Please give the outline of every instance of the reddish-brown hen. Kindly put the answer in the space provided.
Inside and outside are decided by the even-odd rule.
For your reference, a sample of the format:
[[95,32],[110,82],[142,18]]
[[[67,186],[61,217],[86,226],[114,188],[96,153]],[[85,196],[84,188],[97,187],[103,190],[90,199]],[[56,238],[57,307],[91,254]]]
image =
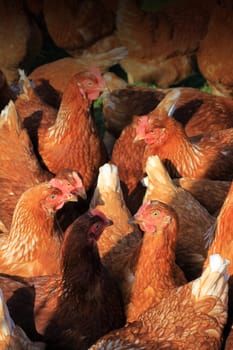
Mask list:
[[60,246],[63,233],[56,224],[55,215],[58,210],[62,208],[65,202],[77,200],[77,195],[72,193],[67,186],[68,181],[54,178],[48,182],[35,185],[24,192],[20,197],[15,208],[9,232],[1,235],[0,258],[0,271],[6,273],[14,275],[29,276],[47,275],[53,273],[59,272],[59,262]]
[[123,305],[120,294],[114,281],[102,264],[96,243],[105,227],[113,223],[103,213],[97,210],[93,210],[84,214],[78,218],[66,232],[63,242],[61,261],[61,274],[24,279],[1,275],[0,282],[3,293],[8,305],[11,316],[16,324],[22,327],[31,340],[42,338],[51,349],[86,349],[100,337],[113,329],[122,327],[124,323]]
[[174,177],[178,177],[209,178],[215,180],[231,180],[233,177],[233,128],[223,130],[205,135],[199,140],[193,141],[189,140],[181,124],[175,120],[172,116],[178,100],[180,93],[179,89],[170,92],[154,111],[147,116],[141,116],[137,130],[137,137],[139,140],[144,139],[146,144],[143,160],[143,168],[149,155],[158,155],[165,163],[170,173]]
[[169,294],[171,288],[184,284],[186,280],[183,273],[175,263],[175,248],[178,230],[178,218],[174,210],[163,203],[158,201],[145,202],[129,222],[138,223],[142,231],[144,231],[142,241],[137,253],[138,257],[135,268],[133,284],[130,297],[130,301],[126,310],[127,321],[131,322],[137,320],[140,315],[151,307],[156,305],[165,297]]
[[177,213],[179,221],[179,228],[176,246],[176,261],[185,273],[188,280],[191,280],[200,276],[207,253],[206,243],[208,236],[206,232],[211,229],[215,223],[215,219],[208,212],[190,193],[179,187],[175,186],[158,156],[151,156],[148,157],[145,170],[148,176],[144,181],[147,187],[143,202],[147,202],[149,200],[158,200],[172,207]]

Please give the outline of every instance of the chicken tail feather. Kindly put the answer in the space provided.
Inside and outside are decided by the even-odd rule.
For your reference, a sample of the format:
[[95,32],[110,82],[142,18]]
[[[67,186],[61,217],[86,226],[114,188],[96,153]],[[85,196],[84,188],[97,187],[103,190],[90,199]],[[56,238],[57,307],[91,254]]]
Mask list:
[[18,135],[19,135],[22,129],[22,123],[20,118],[16,110],[14,102],[11,100],[5,107],[1,112],[0,119],[0,129],[7,126],[8,129],[11,130],[15,130]]
[[107,163],[105,164],[99,168],[99,174],[96,187],[91,203],[91,208],[94,208],[96,205],[101,204],[102,200],[102,195],[104,192],[108,192],[110,191],[116,193],[121,193],[121,191],[120,182],[117,165]]
[[196,299],[202,298],[206,296],[212,296],[221,299],[222,303],[227,305],[228,293],[228,279],[229,277],[226,270],[229,264],[229,260],[223,258],[218,254],[212,254],[209,259],[209,263],[204,271],[201,276],[201,277],[193,281],[192,288],[192,293]]

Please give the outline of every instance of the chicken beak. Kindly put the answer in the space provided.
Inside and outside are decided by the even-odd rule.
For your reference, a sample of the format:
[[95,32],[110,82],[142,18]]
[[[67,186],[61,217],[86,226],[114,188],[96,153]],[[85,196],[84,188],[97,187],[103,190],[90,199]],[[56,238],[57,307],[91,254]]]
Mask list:
[[132,215],[132,217],[128,219],[128,224],[139,224],[141,222],[137,217],[135,214],[133,217]]
[[136,135],[134,139],[133,138],[133,143],[137,143],[137,142],[145,139],[145,137],[144,136]]
[[85,189],[86,188],[80,188],[79,190],[78,188],[77,194],[78,196],[85,200],[87,199],[87,195]]
[[106,227],[109,226],[113,225],[113,221],[110,219],[106,218],[105,223]]
[[66,194],[65,197],[65,201],[68,202],[77,202],[78,200],[77,194],[69,193],[70,194]]

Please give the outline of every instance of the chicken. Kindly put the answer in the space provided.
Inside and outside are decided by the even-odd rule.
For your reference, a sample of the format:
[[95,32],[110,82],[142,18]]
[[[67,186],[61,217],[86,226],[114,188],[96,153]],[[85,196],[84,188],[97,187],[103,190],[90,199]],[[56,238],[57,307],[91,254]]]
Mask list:
[[76,73],[84,71],[89,69],[93,65],[100,67],[102,72],[107,70],[108,68],[117,63],[127,54],[126,48],[122,47],[118,47],[109,51],[96,54],[86,53],[85,52],[77,58],[67,57],[42,65],[36,68],[30,73],[29,78],[33,80],[36,86],[36,90],[42,98],[48,92],[48,88],[51,89],[51,87],[57,91],[61,95],[64,91],[70,80]]
[[211,7],[213,3],[209,1],[204,2],[196,0],[188,3],[182,0],[174,2],[164,7],[162,11],[158,11],[154,13],[149,13],[144,11],[140,8],[139,1],[133,0],[120,0],[117,13],[116,26],[116,36],[119,40],[121,44],[128,48],[129,54],[119,63],[127,73],[129,83],[131,84],[137,81],[149,82],[153,81],[161,87],[167,87],[172,84],[177,83],[192,74],[193,70],[193,58],[201,40],[205,34]]
[[205,207],[211,215],[215,215],[216,216],[221,208],[228,192],[230,187],[231,183],[230,181],[217,181],[206,179],[179,178],[173,180],[176,186],[180,186],[187,191],[191,193],[193,197],[199,201],[201,205]]
[[177,237],[178,225],[178,219],[176,213],[172,208],[161,202],[157,201],[150,201],[143,204],[129,222],[138,223],[141,229],[144,233],[140,248],[138,250],[138,256],[135,268],[134,279],[129,303],[126,310],[127,321],[132,322],[138,319],[141,314],[151,307],[156,305],[170,292],[169,289],[176,285],[183,285],[186,281],[183,273],[175,263],[175,246]]
[[[217,95],[227,96],[231,98],[233,97],[233,88],[232,90],[233,81],[232,66],[231,59],[233,51],[233,45],[231,40],[233,32],[233,15],[232,2],[227,0],[222,0],[217,2],[214,7],[208,24],[208,29],[206,34],[200,44],[197,54],[198,67],[210,86],[213,93]],[[221,40],[216,39],[221,37]]]
[[201,277],[183,286],[171,289],[167,296],[163,298],[159,305],[152,307],[141,315],[137,321],[128,324],[123,328],[113,331],[99,339],[95,345],[91,346],[89,350],[96,350],[119,349],[124,350],[129,349],[172,350],[196,349],[203,350],[219,350],[221,347],[223,329],[227,319],[228,279],[226,272],[226,267],[229,262],[217,254],[211,256],[208,266]]
[[12,318],[17,325],[22,327],[31,340],[35,341],[39,338],[47,343],[50,349],[86,349],[101,336],[113,329],[123,327],[125,320],[121,296],[114,281],[101,262],[96,242],[105,228],[112,223],[103,213],[97,210],[93,210],[78,217],[66,232],[61,249],[61,274],[23,279],[4,275],[0,275],[0,284]]
[[[29,188],[45,181],[49,181],[53,176],[48,172],[42,169],[35,155],[30,139],[26,130],[23,126],[18,114],[17,113],[13,102],[11,101],[1,113],[0,118],[0,178],[1,182],[0,201],[0,218],[7,230],[9,229],[11,224],[13,213],[17,202],[22,193]],[[80,195],[83,196],[84,192],[84,188],[81,180],[78,174],[70,169],[61,169],[57,174],[57,178],[65,181],[64,185],[69,186],[66,191],[78,190]],[[64,187],[62,189],[64,193]]]
[[0,291],[0,320],[1,324],[0,335],[0,348],[6,350],[45,350],[45,344],[40,342],[34,342],[36,343],[31,342],[23,330],[15,324],[10,315],[1,290]]
[[129,224],[128,221],[131,215],[124,201],[119,179],[118,170],[114,164],[105,164],[99,168],[99,174],[97,184],[90,204],[90,208],[95,208],[100,210],[109,218],[113,221],[113,225],[106,228],[98,241],[98,247],[103,264],[105,265],[112,274],[117,282],[122,292],[125,306],[128,304],[131,293],[132,284],[134,280],[134,270],[137,262],[138,250],[140,247],[142,236],[136,225]]
[[[214,132],[219,130],[233,127],[233,102],[231,98],[213,95],[194,88],[184,87],[179,87],[178,89],[181,93],[180,97],[177,103],[176,109],[173,114],[174,118],[184,126],[186,134],[190,137],[192,136]],[[169,92],[177,89],[177,88],[164,89],[129,86],[104,94],[103,105],[103,110],[106,128],[116,136],[118,136],[124,127],[130,123],[134,115],[143,115],[151,112],[166,95]]]
[[189,140],[181,124],[172,117],[178,99],[180,95],[179,89],[168,93],[165,99],[147,116],[141,117],[137,129],[137,138],[140,140],[144,139],[146,144],[143,160],[143,168],[149,155],[158,155],[165,163],[172,177],[182,177],[205,178],[216,180],[231,180],[233,176],[233,128],[222,130],[202,136],[200,140],[196,142]]
[[19,66],[28,69],[30,66],[32,61],[38,54],[41,49],[42,43],[42,39],[41,34],[37,25],[33,18],[29,18],[25,10],[23,0],[20,0],[16,2],[1,1],[0,8],[1,22],[0,43],[1,49],[0,66],[7,79],[8,82],[11,83],[17,80],[18,74],[17,70]]
[[215,218],[211,216],[205,208],[201,206],[199,202],[189,193],[180,187],[175,186],[157,155],[148,157],[145,170],[148,176],[144,182],[147,186],[145,195],[143,201],[144,203],[150,200],[158,200],[163,202],[172,207],[177,213],[179,221],[179,228],[176,246],[176,261],[185,273],[188,280],[191,280],[200,276],[207,253],[206,245],[209,238],[208,233],[211,230],[215,223]]
[[0,271],[5,273],[26,276],[47,275],[59,272],[59,255],[62,236],[61,230],[56,226],[55,215],[58,210],[61,209],[65,202],[77,200],[77,195],[71,192],[66,188],[67,184],[67,180],[56,179],[54,178],[48,182],[40,183],[25,191],[20,197],[15,208],[9,233],[1,234],[0,241],[1,241],[0,252]]
[[[45,22],[49,33],[55,44],[68,52],[72,56],[76,50],[86,48],[101,38],[113,32],[115,25],[115,15],[102,0],[97,2],[92,0],[87,2],[70,0],[66,1],[60,1],[59,4],[55,1],[48,0],[44,0],[43,11]],[[65,26],[67,30],[63,30]]]
[[62,168],[71,168],[78,171],[81,175],[86,189],[88,190],[95,182],[98,173],[98,169],[104,162],[107,156],[105,147],[100,137],[92,114],[90,108],[92,101],[96,99],[105,88],[105,80],[101,75],[99,69],[94,67],[88,72],[81,72],[77,74],[72,78],[63,95],[60,107],[58,113],[52,108],[42,103],[36,95],[32,88],[28,86],[29,82],[24,77],[25,83],[25,92],[22,97],[19,97],[16,102],[16,107],[21,117],[24,121],[24,125],[27,129],[35,147],[38,147],[38,152],[47,168],[53,173],[57,173]]

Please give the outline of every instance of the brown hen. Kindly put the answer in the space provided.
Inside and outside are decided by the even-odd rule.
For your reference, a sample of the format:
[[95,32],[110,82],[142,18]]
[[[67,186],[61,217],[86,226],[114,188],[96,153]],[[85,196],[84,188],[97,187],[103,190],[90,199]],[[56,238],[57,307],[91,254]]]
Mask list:
[[215,218],[210,215],[191,194],[179,187],[175,186],[158,156],[151,156],[148,157],[145,170],[148,176],[144,181],[147,187],[143,202],[147,202],[149,200],[158,200],[163,202],[172,207],[177,213],[179,221],[179,228],[176,246],[176,261],[185,273],[188,280],[191,280],[200,276],[203,267],[204,259],[206,258],[207,250],[206,246],[208,239],[208,230],[211,230],[215,222]]
[[170,293],[170,289],[174,286],[178,286],[183,284],[187,281],[182,271],[175,263],[175,246],[177,238],[178,228],[178,218],[174,210],[163,203],[158,201],[145,202],[130,220],[130,222],[137,223],[144,232],[141,244],[138,250],[138,259],[135,267],[134,280],[130,297],[130,301],[126,309],[127,322],[132,322],[137,320],[140,315],[151,307],[157,305],[165,297]]
[[41,339],[46,342],[51,349],[86,349],[101,336],[113,329],[122,327],[124,323],[123,303],[116,284],[102,264],[100,258],[96,242],[105,228],[112,223],[103,213],[97,210],[93,210],[84,214],[78,218],[66,232],[63,240],[61,262],[61,274],[24,279],[4,275],[0,276],[1,287],[14,322],[24,330],[31,340]]
[[57,211],[63,207],[64,203],[77,200],[77,195],[71,192],[66,189],[67,184],[67,180],[55,179],[55,178],[47,182],[35,185],[24,192],[20,197],[15,208],[10,229],[6,234],[1,234],[0,239],[1,243],[0,252],[0,271],[6,273],[14,275],[29,276],[47,275],[59,272],[59,258],[61,241],[63,233],[56,224],[55,215]]
[[159,104],[157,108],[146,116],[140,118],[139,125],[137,129],[137,139],[141,140],[144,139],[146,144],[143,160],[143,167],[149,155],[158,155],[165,163],[170,173],[174,177],[180,177],[207,178],[215,180],[231,180],[233,176],[233,128],[222,130],[205,135],[199,140],[191,141],[187,136],[181,124],[172,117],[176,104],[181,92],[178,89],[167,94],[165,99]]

